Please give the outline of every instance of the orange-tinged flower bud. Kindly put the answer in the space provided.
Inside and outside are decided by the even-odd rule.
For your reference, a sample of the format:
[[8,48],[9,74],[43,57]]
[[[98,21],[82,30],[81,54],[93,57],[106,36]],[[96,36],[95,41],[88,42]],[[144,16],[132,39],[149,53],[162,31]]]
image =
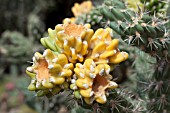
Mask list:
[[75,68],[74,70],[76,77],[76,79],[73,79],[71,86],[72,85],[77,86],[76,89],[76,91],[79,91],[81,95],[84,99],[87,104],[92,104],[95,99],[98,103],[105,104],[107,100],[106,95],[106,89],[114,89],[118,86],[114,81],[110,81],[111,79],[110,70],[110,66],[107,64],[100,64],[96,65],[94,61],[91,59],[86,59],[84,63],[84,64],[77,63]]
[[[29,90],[35,91],[42,90],[41,92],[41,94],[43,90],[48,89],[52,91],[52,90],[56,90],[56,87],[65,83],[66,79],[70,77],[72,74],[73,64],[68,62],[68,61],[67,57],[63,54],[59,54],[57,55],[53,52],[51,50],[47,49],[48,50],[45,50],[43,54],[41,54],[37,52],[34,54],[33,61],[33,65],[27,68],[27,73],[32,79],[30,84],[28,87]],[[55,91],[56,92],[59,90]],[[60,89],[62,89],[61,87]]]

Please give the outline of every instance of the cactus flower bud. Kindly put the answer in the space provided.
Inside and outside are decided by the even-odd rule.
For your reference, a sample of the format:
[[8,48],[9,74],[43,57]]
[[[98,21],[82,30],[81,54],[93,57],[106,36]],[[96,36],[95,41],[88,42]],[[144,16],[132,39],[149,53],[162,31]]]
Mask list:
[[76,82],[72,84],[71,85],[77,86],[77,90],[75,91],[79,91],[81,96],[82,96],[87,104],[89,104],[93,102],[95,100],[99,103],[103,104],[106,103],[107,99],[106,98],[106,89],[114,89],[118,86],[114,81],[110,81],[111,79],[111,75],[109,74],[110,70],[110,66],[107,64],[100,64],[96,65],[94,61],[91,59],[86,59],[84,63],[84,64],[77,63],[75,68],[74,69],[75,74],[77,77]]
[[56,92],[56,87],[57,87],[64,84],[65,87],[69,87],[67,86],[69,85],[65,84],[66,79],[70,77],[72,74],[73,65],[72,63],[68,63],[68,61],[67,57],[63,54],[56,55],[55,53],[48,49],[44,51],[43,55],[37,52],[34,55],[33,60],[33,64],[31,67],[27,67],[26,73],[27,71],[27,73],[31,78],[32,79],[30,84],[28,87],[29,90],[35,91],[42,90],[41,93],[46,89],[50,89],[53,91],[58,93],[59,89],[62,89],[58,87]]
[[72,11],[75,17],[78,16],[83,15],[81,14],[85,14],[91,11],[93,7],[93,5],[91,1],[85,1],[80,4],[76,3],[75,3],[73,7],[72,6]]

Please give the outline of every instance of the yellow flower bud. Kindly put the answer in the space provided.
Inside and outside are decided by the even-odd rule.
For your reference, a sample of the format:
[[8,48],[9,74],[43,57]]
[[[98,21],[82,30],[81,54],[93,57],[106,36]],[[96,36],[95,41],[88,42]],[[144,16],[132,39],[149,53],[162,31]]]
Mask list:
[[81,95],[84,99],[87,104],[92,104],[95,99],[98,103],[105,104],[107,100],[106,97],[106,89],[113,89],[117,88],[118,85],[114,82],[109,80],[113,79],[112,78],[110,74],[110,66],[107,64],[95,64],[95,62],[91,59],[86,59],[83,65],[79,63],[77,63],[75,68],[74,70],[76,77],[72,83],[70,87],[76,87],[76,90],[80,92]]
[[[60,24],[55,27],[56,37],[56,46],[57,44],[60,48],[62,52],[60,53],[64,53],[67,57],[69,61],[70,62],[74,63],[78,61],[81,62],[85,61],[84,60],[84,56],[88,54],[88,41],[90,41],[91,37],[92,37],[94,32],[93,31],[88,24],[83,26],[84,25],[78,25],[66,22],[63,23],[65,24]],[[68,22],[68,19],[67,20]]]
[[[38,90],[42,92],[41,90],[50,89],[53,93],[53,90],[56,92],[58,92],[55,90],[60,90],[56,88],[60,85],[64,84],[65,80],[70,78],[69,77],[72,75],[73,64],[72,63],[68,63],[68,61],[67,57],[63,54],[56,54],[50,50],[48,49],[46,50],[45,50],[43,54],[41,54],[37,52],[34,54],[33,61],[33,65],[27,68],[26,72],[31,78],[32,79],[30,84],[28,87],[29,90],[34,91],[38,91]],[[46,96],[46,93],[42,93],[45,94]],[[41,94],[40,92],[39,96]]]
[[73,7],[72,6],[72,11],[75,17],[76,16],[80,16],[81,14],[85,14],[91,11],[93,6],[91,1],[85,1],[80,4],[76,3],[75,3]]

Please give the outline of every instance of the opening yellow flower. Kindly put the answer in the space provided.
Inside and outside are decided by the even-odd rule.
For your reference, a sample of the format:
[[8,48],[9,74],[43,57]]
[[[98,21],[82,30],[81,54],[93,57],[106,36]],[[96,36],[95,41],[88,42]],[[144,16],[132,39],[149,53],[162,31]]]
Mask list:
[[57,36],[55,40],[56,45],[58,45],[61,49],[63,53],[67,56],[70,62],[74,63],[78,61],[83,63],[84,57],[88,52],[88,42],[91,38],[93,35],[94,31],[91,29],[89,24],[83,25],[79,25],[68,23],[70,24],[61,24],[56,26],[55,28],[56,36]]
[[109,81],[113,78],[112,77],[109,73],[110,73],[110,66],[107,64],[102,64],[96,65],[94,61],[91,59],[86,59],[83,65],[79,63],[77,63],[75,69],[74,67],[75,76],[72,80],[72,85],[75,86],[71,88],[73,89],[80,92],[80,94],[84,99],[87,104],[92,104],[94,100],[98,102],[99,103],[103,104],[107,102],[106,93],[107,93],[107,89],[113,89],[117,87],[118,85],[113,81]]

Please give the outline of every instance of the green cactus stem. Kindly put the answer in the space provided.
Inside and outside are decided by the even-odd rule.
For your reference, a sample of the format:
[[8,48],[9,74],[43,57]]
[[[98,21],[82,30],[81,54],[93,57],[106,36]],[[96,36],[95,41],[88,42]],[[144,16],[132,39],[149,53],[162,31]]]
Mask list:
[[119,0],[120,5],[112,5],[116,0],[111,0],[110,3],[106,2],[105,1],[105,5],[101,8],[101,13],[103,14],[103,18],[105,18],[108,20],[107,24],[118,34],[122,37],[121,38],[129,44],[136,46],[142,50],[154,56],[159,57],[169,57],[169,49],[170,45],[169,38],[170,35],[168,30],[167,29],[167,25],[169,21],[169,19],[160,19],[155,16],[151,16],[141,10],[140,10],[137,12],[135,12],[131,10],[124,7],[123,6],[123,2],[120,2]]

